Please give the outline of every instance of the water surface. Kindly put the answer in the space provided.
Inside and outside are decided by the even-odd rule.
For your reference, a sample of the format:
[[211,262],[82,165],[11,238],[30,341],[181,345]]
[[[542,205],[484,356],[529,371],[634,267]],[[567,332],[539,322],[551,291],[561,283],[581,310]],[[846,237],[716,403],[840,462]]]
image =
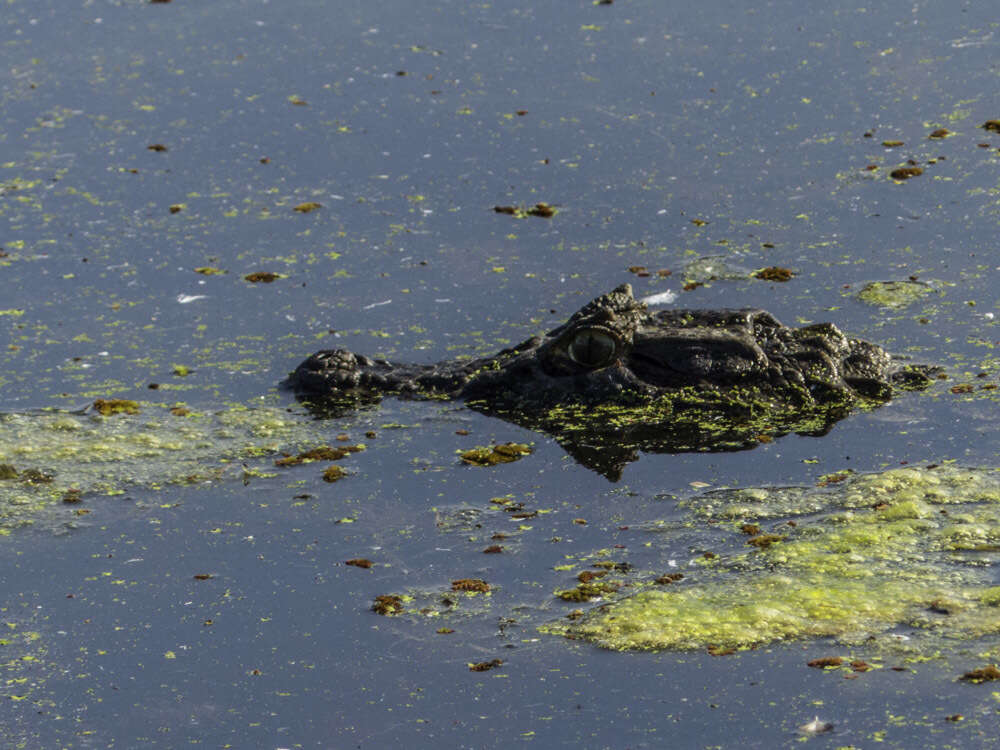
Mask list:
[[[985,4],[766,2],[735,10],[723,2],[432,3],[227,0],[192,2],[11,0],[0,19],[0,248],[3,410],[21,420],[41,410],[75,411],[100,398],[137,399],[143,419],[170,420],[169,407],[189,409],[204,427],[173,445],[155,428],[147,456],[133,450],[98,477],[86,459],[47,454],[41,426],[22,445],[66,487],[83,484],[82,504],[56,503],[1,538],[5,735],[14,747],[388,747],[484,747],[538,742],[547,747],[775,747],[799,742],[798,727],[818,715],[836,728],[808,742],[825,747],[988,747],[996,707],[989,688],[955,681],[960,673],[994,659],[995,641],[957,642],[928,660],[899,653],[857,677],[806,667],[808,660],[833,653],[876,661],[864,647],[808,640],[715,657],[704,652],[616,653],[537,631],[573,608],[552,595],[595,559],[632,564],[635,581],[691,559],[689,539],[644,533],[646,522],[684,521],[676,500],[706,487],[812,484],[824,473],[930,463],[995,466],[995,376],[999,135],[978,127],[996,117],[997,25]],[[556,325],[586,301],[626,280],[642,295],[673,291],[680,307],[765,306],[789,325],[826,320],[912,358],[945,366],[950,380],[839,424],[824,438],[789,436],[747,453],[643,455],[616,485],[574,463],[548,438],[446,403],[397,403],[318,423],[277,384],[309,351],[333,346],[420,362],[491,352]],[[273,458],[342,435],[367,448],[342,461],[351,476],[328,484],[315,463],[278,470]],[[900,309],[869,305],[855,296],[868,281],[925,281],[933,292]],[[455,451],[492,442],[533,442],[532,455],[490,470],[460,465]],[[457,578],[486,578],[493,589],[430,617]],[[284,424],[232,434],[226,413],[284,414]],[[404,592],[415,597],[404,616],[380,617],[369,610],[375,595]],[[496,214],[494,205],[531,206],[541,201],[559,209],[552,219]],[[794,271],[787,283],[760,281],[748,273],[772,265]],[[547,512],[515,520],[493,497]],[[124,414],[93,427],[136,435]],[[888,176],[911,159],[924,173],[902,182]],[[496,533],[508,534],[503,554],[483,555]],[[280,273],[271,284],[245,281],[251,272]],[[473,673],[468,665],[496,659],[502,667]],[[358,557],[374,561],[369,570],[343,564]]]

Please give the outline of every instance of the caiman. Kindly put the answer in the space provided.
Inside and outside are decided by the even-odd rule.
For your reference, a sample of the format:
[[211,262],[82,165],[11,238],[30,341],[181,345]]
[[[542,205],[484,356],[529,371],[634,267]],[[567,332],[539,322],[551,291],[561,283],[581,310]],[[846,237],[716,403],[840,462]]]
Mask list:
[[558,328],[487,357],[423,365],[400,364],[335,349],[315,352],[290,375],[288,383],[307,402],[316,407],[376,402],[383,394],[413,399],[464,399],[474,409],[552,435],[576,460],[616,480],[625,464],[637,458],[636,451],[659,452],[745,449],[790,432],[820,436],[856,408],[872,408],[890,400],[897,389],[919,389],[929,384],[932,368],[902,365],[876,344],[847,336],[830,322],[790,328],[762,309],[702,310],[665,309],[653,312],[633,296],[631,285],[623,284],[585,305]]

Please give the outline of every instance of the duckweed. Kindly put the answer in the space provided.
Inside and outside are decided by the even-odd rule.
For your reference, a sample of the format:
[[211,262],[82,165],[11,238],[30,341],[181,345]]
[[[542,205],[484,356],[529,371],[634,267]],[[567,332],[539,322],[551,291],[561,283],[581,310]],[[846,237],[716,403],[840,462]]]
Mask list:
[[901,309],[929,295],[933,290],[927,283],[909,280],[894,280],[892,281],[877,281],[866,284],[857,295],[859,299],[869,305],[894,309]]
[[320,444],[324,436],[321,424],[274,407],[247,408],[236,406],[210,412],[182,410],[180,417],[176,407],[107,398],[88,413],[52,411],[0,414],[0,513],[0,535],[19,525],[59,523],[65,516],[63,500],[71,489],[76,497],[123,494],[129,486],[159,487],[167,484],[208,482],[242,474],[241,461],[299,446]]
[[[931,469],[905,468],[877,474],[853,476],[841,483],[812,488],[756,489],[742,493],[756,502],[745,504],[742,519],[799,515],[794,526],[783,525],[785,540],[748,550],[739,523],[732,527],[731,553],[721,555],[716,565],[669,587],[648,587],[636,595],[606,604],[571,622],[546,628],[573,638],[583,638],[613,649],[668,649],[743,648],[796,639],[827,637],[856,642],[902,626],[918,628],[921,633],[952,638],[971,638],[1000,632],[1000,589],[989,566],[1000,547],[1000,474],[988,471],[942,467]],[[731,518],[738,506],[718,502],[720,493],[709,493],[687,503],[700,516]]]

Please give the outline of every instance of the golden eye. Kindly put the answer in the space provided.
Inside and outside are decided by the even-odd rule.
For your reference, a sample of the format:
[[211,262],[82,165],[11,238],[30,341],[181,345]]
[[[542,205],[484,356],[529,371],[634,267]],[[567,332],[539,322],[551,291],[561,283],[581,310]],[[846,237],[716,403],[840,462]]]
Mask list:
[[616,339],[605,331],[593,328],[584,328],[575,333],[568,346],[568,353],[573,362],[585,367],[594,369],[606,366],[612,362],[616,354],[617,346]]

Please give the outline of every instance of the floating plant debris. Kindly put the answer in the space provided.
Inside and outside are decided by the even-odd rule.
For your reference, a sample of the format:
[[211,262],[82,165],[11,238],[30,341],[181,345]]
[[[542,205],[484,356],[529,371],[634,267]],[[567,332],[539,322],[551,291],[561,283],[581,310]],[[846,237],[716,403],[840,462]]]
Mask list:
[[775,282],[786,282],[794,277],[794,272],[786,268],[775,266],[763,268],[753,272],[751,276],[764,280]]
[[461,460],[468,464],[480,466],[492,466],[502,463],[507,463],[515,461],[531,453],[531,447],[526,444],[511,443],[482,447],[477,447],[460,453]]
[[244,280],[245,280],[251,283],[270,283],[282,277],[280,274],[273,272],[254,272],[244,276]]

